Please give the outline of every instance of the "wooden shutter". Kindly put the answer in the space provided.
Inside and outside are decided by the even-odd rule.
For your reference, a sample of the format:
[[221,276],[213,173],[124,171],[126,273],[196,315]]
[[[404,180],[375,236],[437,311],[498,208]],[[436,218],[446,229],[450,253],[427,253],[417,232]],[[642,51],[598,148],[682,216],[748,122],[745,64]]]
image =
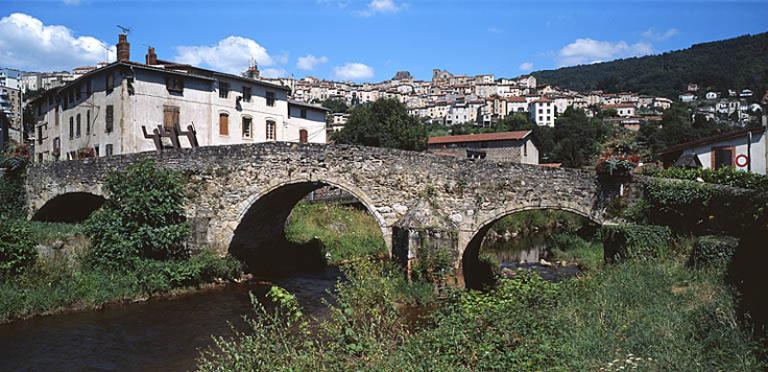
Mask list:
[[308,141],[308,134],[307,130],[303,129],[301,129],[299,133],[299,142],[302,143],[307,143]]
[[179,107],[173,106],[164,106],[164,112],[163,127],[167,130],[171,130],[175,126],[180,124],[180,111]]
[[219,123],[220,135],[224,136],[229,134],[228,125],[229,124],[228,119],[228,114],[223,113],[219,115]]

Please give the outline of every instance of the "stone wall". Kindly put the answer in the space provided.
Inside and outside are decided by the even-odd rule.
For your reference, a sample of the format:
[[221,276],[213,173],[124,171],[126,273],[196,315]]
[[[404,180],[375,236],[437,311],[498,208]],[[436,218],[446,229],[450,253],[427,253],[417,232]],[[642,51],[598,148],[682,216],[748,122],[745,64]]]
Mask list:
[[456,231],[455,251],[458,260],[468,245],[494,221],[516,211],[541,208],[564,209],[602,223],[603,207],[600,188],[593,173],[579,170],[546,168],[532,165],[462,159],[398,150],[337,145],[266,143],[184,149],[160,154],[146,153],[35,165],[28,169],[26,190],[29,216],[33,217],[53,199],[77,192],[102,195],[102,181],[105,174],[141,160],[151,159],[166,167],[182,172],[188,180],[187,192],[189,199],[187,214],[194,227],[193,246],[207,245],[223,253],[233,250],[236,232],[243,232],[242,237],[250,236],[249,244],[264,243],[281,237],[286,218],[295,204],[313,190],[328,185],[347,190],[365,205],[380,225],[385,241],[392,250],[392,228],[401,220],[413,221],[409,214],[418,204],[421,214],[426,207],[441,218],[432,221],[446,221],[445,226],[418,226],[417,230]]

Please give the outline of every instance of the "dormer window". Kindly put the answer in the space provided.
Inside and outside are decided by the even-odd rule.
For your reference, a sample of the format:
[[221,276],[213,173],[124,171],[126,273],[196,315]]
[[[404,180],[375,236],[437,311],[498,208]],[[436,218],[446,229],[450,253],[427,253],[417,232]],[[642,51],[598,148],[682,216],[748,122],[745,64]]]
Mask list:
[[228,94],[230,89],[229,83],[223,82],[219,82],[219,97],[224,99],[228,98]]
[[169,92],[178,93],[183,93],[184,85],[184,81],[182,77],[172,76],[174,77],[166,77],[165,81],[166,83],[166,87]]

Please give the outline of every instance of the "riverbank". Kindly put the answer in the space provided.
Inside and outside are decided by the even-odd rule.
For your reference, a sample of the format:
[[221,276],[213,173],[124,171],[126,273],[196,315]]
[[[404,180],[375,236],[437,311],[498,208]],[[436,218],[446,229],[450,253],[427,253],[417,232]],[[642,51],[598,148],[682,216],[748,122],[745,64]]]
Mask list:
[[[527,271],[521,271],[512,279],[501,279],[495,289],[485,292],[453,290],[438,294],[422,291],[423,283],[406,281],[402,272],[385,263],[360,262],[344,267],[348,281],[338,284],[330,319],[326,320],[310,335],[303,326],[307,319],[290,299],[283,295],[275,300],[284,310],[268,314],[261,311],[259,306],[250,332],[231,338],[218,338],[216,347],[200,359],[199,370],[267,370],[284,369],[307,370],[617,370],[760,370],[767,367],[765,351],[738,320],[733,290],[724,282],[724,267],[692,269],[676,255],[652,260],[633,260],[615,264],[594,266],[582,276],[552,284]],[[592,261],[603,253],[598,244],[587,244],[572,250],[562,247],[577,262]],[[426,309],[416,330],[403,303]]]
[[[93,267],[84,261],[91,246],[80,225],[36,222],[23,222],[29,236],[34,242],[39,252],[37,262],[23,274],[0,282],[0,324],[38,316],[44,316],[69,312],[100,309],[107,305],[168,298],[244,279],[239,263],[231,257],[220,258],[206,250],[187,259],[164,261],[146,260],[134,270],[116,270],[100,267]],[[288,239],[300,244],[318,237],[323,243],[328,264],[332,266],[351,262],[366,257],[379,257],[387,255],[378,224],[364,211],[336,204],[314,204],[300,203],[295,209],[286,228]]]

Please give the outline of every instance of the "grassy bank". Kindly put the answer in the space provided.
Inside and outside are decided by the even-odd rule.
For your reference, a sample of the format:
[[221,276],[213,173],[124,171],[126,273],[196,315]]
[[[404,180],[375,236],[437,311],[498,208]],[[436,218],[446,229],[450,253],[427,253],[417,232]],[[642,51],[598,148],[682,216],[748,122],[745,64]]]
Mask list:
[[220,258],[206,251],[186,259],[164,261],[142,260],[132,269],[116,270],[94,267],[85,260],[89,247],[88,239],[80,234],[81,227],[77,225],[37,223],[29,223],[32,239],[39,244],[51,244],[57,241],[64,242],[66,254],[38,258],[35,263],[21,274],[0,280],[0,323],[38,315],[78,309],[92,309],[108,303],[136,300],[168,293],[177,290],[185,290],[221,279],[235,279],[241,275],[239,263],[231,258]]
[[[497,289],[486,293],[457,291],[440,300],[419,290],[424,284],[405,282],[402,273],[384,264],[361,261],[344,266],[349,280],[338,285],[336,301],[331,306],[333,316],[310,333],[304,316],[288,293],[272,299],[283,306],[275,313],[263,313],[259,304],[251,332],[231,339],[218,339],[216,348],[201,357],[199,370],[362,370],[622,370],[636,368],[643,370],[759,370],[766,368],[764,351],[738,324],[731,289],[724,284],[722,267],[693,270],[677,259],[660,259],[653,261],[631,261],[610,265],[597,265],[584,276],[554,284],[522,272],[516,278],[501,280]],[[572,250],[562,247],[573,259],[592,261],[603,254],[598,245],[589,244]],[[411,307],[401,305],[431,303],[421,308],[429,318],[413,327]]]
[[574,213],[558,210],[543,209],[539,210],[530,210],[513,213],[503,217],[493,224],[491,228],[497,234],[502,235],[507,232],[525,235],[541,230],[553,230],[573,232],[577,230],[589,222],[588,220]]
[[381,256],[386,255],[386,248],[380,228],[373,217],[366,212],[352,207],[338,204],[310,203],[301,202],[293,210],[289,222],[286,228],[286,235],[289,240],[298,243],[305,243],[315,237],[322,241],[329,264],[335,265],[342,261],[369,256]]

